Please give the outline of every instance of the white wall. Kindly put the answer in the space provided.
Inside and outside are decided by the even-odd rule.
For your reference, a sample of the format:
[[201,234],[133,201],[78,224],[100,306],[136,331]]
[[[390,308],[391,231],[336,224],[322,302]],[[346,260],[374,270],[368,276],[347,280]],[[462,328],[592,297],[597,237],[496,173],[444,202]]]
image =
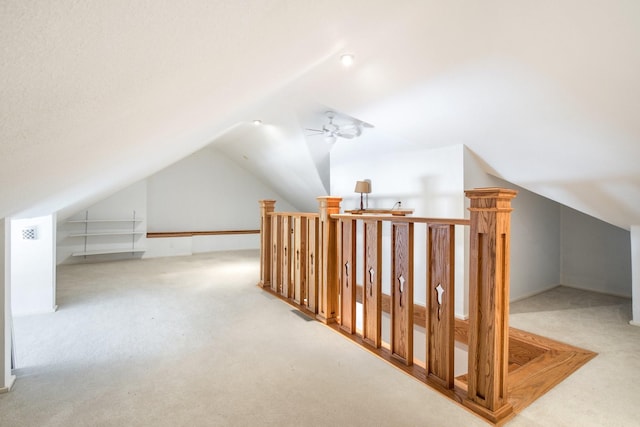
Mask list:
[[[276,211],[295,211],[290,204],[261,181],[213,147],[208,147],[147,178],[148,232],[248,230],[256,230],[260,228],[260,207],[257,200],[266,199],[276,199]],[[249,235],[226,235],[147,239],[147,251],[144,257],[174,256],[221,250],[258,249],[260,244],[259,233]],[[316,195],[309,194],[310,198],[315,199]]]
[[539,293],[557,286],[561,283],[560,276],[560,205],[555,202],[488,174],[472,152],[465,148],[465,189],[484,187],[498,187],[509,188],[517,190],[518,194],[512,202],[511,233],[510,298],[513,301]]
[[[366,143],[359,147],[357,139],[344,148],[337,144],[331,154],[331,195],[343,197],[342,208],[346,210],[359,208],[360,196],[354,192],[356,180],[371,179],[372,192],[369,196],[369,208],[391,208],[397,200],[402,202],[402,207],[415,209],[414,215],[419,216],[439,218],[465,218],[465,200],[463,184],[463,145],[436,149],[422,149],[400,152],[395,151],[378,156],[362,156],[366,149]],[[455,275],[456,287],[456,315],[466,316],[466,305],[464,247],[464,227],[456,227],[456,271]],[[415,259],[426,259],[426,228],[417,225],[415,229]],[[383,228],[383,265],[389,265],[390,255],[388,249],[390,245],[389,228]],[[415,284],[426,283],[426,271],[417,262],[414,277]],[[426,286],[416,286],[414,298],[419,303],[424,304],[426,300]],[[389,292],[390,286],[389,272],[382,271],[383,291]],[[359,271],[358,283],[362,283],[363,272]],[[358,265],[362,267],[362,258]]]
[[498,186],[516,189],[520,192],[513,202],[511,248],[511,300],[517,300],[547,290],[560,284],[610,294],[631,297],[631,261],[629,232],[567,207],[488,174],[484,172],[483,166],[470,151],[465,151],[465,187]]
[[10,390],[15,381],[15,377],[12,373],[11,368],[12,336],[11,288],[11,238],[10,221],[5,218],[0,218],[0,394]]
[[[276,210],[292,210],[291,206],[273,191],[254,176],[212,147],[208,147],[147,178],[148,232],[228,230],[259,229],[260,211],[258,200],[272,198],[277,200]],[[316,194],[308,197],[315,198]]]
[[630,229],[632,265],[632,319],[630,323],[636,326],[640,326],[640,225],[632,225]]
[[[12,313],[16,316],[55,311],[55,286],[56,282],[54,261],[56,252],[55,235],[56,228],[55,215],[50,215],[35,218],[13,219],[11,223],[11,281]],[[34,239],[25,239],[22,233],[26,230],[35,230]]]
[[567,207],[563,207],[561,211],[562,229],[562,284],[569,286],[615,295],[627,297],[632,297],[631,276],[631,239],[629,231],[617,227]]
[[[293,207],[269,187],[214,148],[208,147],[129,187],[73,215],[70,219],[82,219],[88,210],[90,218],[131,218],[134,210],[137,218],[144,219],[136,225],[136,230],[145,232],[240,230],[259,229],[260,219],[259,199],[275,199],[277,211],[294,211]],[[248,234],[147,239],[144,235],[135,238],[135,248],[145,248],[145,253],[133,255],[129,253],[79,257],[72,257],[71,253],[81,251],[84,247],[84,237],[70,237],[70,233],[81,231],[84,225],[71,223],[66,219],[58,224],[58,263],[92,262],[121,259],[187,255],[220,250],[259,249],[259,234]],[[131,236],[88,237],[88,249],[129,247],[132,243]],[[114,224],[90,224],[93,229],[110,227]],[[315,194],[308,197],[315,199]]]

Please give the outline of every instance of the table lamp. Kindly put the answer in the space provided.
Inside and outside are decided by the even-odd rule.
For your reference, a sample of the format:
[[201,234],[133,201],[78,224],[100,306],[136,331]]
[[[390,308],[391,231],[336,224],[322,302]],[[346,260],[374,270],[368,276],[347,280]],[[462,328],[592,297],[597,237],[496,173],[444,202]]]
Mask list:
[[359,193],[360,193],[360,210],[364,210],[363,195],[364,193],[368,193],[367,194],[371,192],[371,183],[368,181],[357,181],[356,184],[354,192]]

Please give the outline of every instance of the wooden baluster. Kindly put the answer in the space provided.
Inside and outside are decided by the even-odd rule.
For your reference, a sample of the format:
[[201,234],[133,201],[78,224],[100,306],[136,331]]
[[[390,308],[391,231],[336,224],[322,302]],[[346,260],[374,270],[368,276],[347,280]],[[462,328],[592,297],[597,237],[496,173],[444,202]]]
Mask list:
[[428,379],[447,389],[454,388],[454,354],[455,322],[454,293],[455,285],[454,281],[455,273],[455,226],[446,224],[428,224],[427,240],[427,294],[426,335],[426,374]]
[[317,256],[317,244],[318,222],[316,217],[309,217],[307,227],[307,253],[306,286],[305,290],[306,296],[306,305],[309,310],[317,314],[317,306],[318,276],[317,271],[318,267]]
[[306,254],[307,250],[307,218],[303,216],[296,216],[294,222],[294,245],[293,258],[294,268],[293,293],[292,298],[297,303],[303,305],[306,295],[305,289],[306,279],[306,268],[307,258]]
[[281,284],[281,269],[282,257],[281,246],[282,248],[281,239],[282,235],[281,230],[281,215],[275,214],[271,216],[272,221],[271,232],[272,238],[272,242],[271,246],[272,250],[271,257],[272,257],[271,280],[271,289],[275,292],[279,292]]
[[364,220],[364,255],[365,261],[363,288],[363,341],[376,348],[381,346],[382,293],[381,286],[382,254],[382,222],[373,220]]
[[261,209],[260,240],[260,248],[261,252],[260,261],[260,282],[259,284],[262,288],[271,287],[271,275],[272,239],[271,235],[272,221],[270,214],[275,211],[275,200],[260,200],[259,202]]
[[408,366],[413,364],[413,251],[413,235],[414,223],[407,223],[391,222],[392,236],[392,260],[391,295],[392,299],[391,310],[391,350],[393,356],[403,361]]
[[291,264],[291,217],[287,215],[282,217],[281,228],[281,239],[282,245],[281,250],[282,254],[281,263],[281,286],[279,290],[280,294],[286,298],[289,298],[290,294]]
[[338,214],[340,211],[340,203],[342,199],[338,197],[325,196],[317,198],[319,205],[319,226],[318,234],[319,238],[318,245],[319,264],[318,291],[318,310],[317,319],[325,323],[331,323],[335,322],[338,308],[338,285],[339,267],[337,262],[338,256],[337,233],[338,221],[329,217],[333,214]]
[[507,398],[508,350],[509,328],[508,324],[509,310],[509,251],[511,200],[518,194],[515,190],[495,188],[473,189],[465,192],[470,201],[471,224],[470,233],[469,296],[468,394],[464,404],[492,421],[497,422],[512,413],[513,409]]
[[339,220],[339,241],[341,241],[341,257],[340,261],[341,269],[340,282],[341,286],[340,309],[340,320],[341,328],[351,334],[355,333],[356,329],[356,284],[355,275],[357,270],[356,265],[356,220]]

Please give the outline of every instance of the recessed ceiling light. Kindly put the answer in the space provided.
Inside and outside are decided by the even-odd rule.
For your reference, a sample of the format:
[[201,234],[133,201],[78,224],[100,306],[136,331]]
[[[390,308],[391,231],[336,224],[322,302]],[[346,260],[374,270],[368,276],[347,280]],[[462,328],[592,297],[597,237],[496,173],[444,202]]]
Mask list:
[[256,119],[257,120],[253,120],[253,124],[257,126],[263,125],[262,124],[262,120]]
[[348,67],[349,67],[354,63],[354,59],[355,59],[354,55],[350,53],[346,53],[341,55],[340,60],[343,66]]

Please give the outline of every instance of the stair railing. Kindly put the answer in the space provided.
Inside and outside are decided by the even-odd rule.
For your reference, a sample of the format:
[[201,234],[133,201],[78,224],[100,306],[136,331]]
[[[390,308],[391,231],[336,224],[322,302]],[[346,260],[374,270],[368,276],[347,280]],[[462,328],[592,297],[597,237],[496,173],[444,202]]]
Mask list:
[[[511,200],[518,194],[513,190],[498,188],[481,188],[464,192],[470,201],[470,219],[440,219],[391,215],[341,214],[339,197],[318,197],[319,213],[277,213],[274,200],[261,200],[261,286],[292,302],[324,323],[334,324],[345,334],[358,337],[362,344],[382,354],[387,351],[396,365],[404,365],[430,385],[492,422],[498,422],[513,413],[507,395],[509,292],[509,251]],[[464,391],[454,376],[455,326],[455,228],[460,225],[469,226],[469,292],[468,371]],[[414,291],[418,285],[425,286],[424,326],[426,338],[424,370],[413,369]],[[426,259],[414,259],[414,224],[426,224]],[[390,230],[390,264],[383,269],[382,228]],[[388,312],[391,325],[388,348],[383,348],[381,323],[384,310]],[[414,284],[415,265],[426,267],[426,283]],[[390,271],[390,294],[382,293],[382,271]],[[356,305],[358,301],[362,304],[362,327],[358,329]],[[357,284],[356,271],[363,271],[364,283]],[[365,264],[358,270],[359,260]]]

